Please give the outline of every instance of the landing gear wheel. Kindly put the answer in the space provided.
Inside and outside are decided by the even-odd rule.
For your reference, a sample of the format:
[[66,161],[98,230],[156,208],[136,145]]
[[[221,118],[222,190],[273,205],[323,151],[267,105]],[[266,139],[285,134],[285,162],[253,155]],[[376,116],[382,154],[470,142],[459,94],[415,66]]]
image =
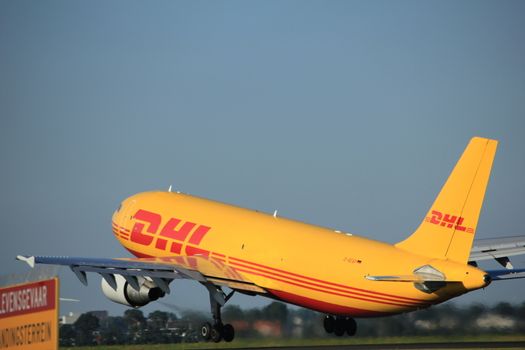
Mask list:
[[351,319],[350,317],[346,319],[345,325],[346,331],[349,336],[353,336],[356,334],[357,326],[356,322],[352,317]]
[[333,333],[334,331],[335,325],[335,321],[334,317],[330,316],[331,315],[327,315],[324,317],[323,324],[324,328],[327,333]]
[[227,342],[231,342],[234,338],[235,334],[234,328],[231,324],[227,324],[223,326],[223,340]]
[[219,343],[222,339],[222,327],[219,325],[215,325],[211,330],[210,334],[210,338],[212,342]]
[[212,327],[211,327],[210,323],[206,322],[207,323],[202,324],[200,331],[201,336],[205,341],[209,341],[211,336]]
[[337,336],[343,336],[346,330],[345,325],[345,319],[340,317],[335,318],[334,333]]
[[334,329],[334,333],[335,335],[340,337],[344,335],[345,330],[341,327],[337,327]]

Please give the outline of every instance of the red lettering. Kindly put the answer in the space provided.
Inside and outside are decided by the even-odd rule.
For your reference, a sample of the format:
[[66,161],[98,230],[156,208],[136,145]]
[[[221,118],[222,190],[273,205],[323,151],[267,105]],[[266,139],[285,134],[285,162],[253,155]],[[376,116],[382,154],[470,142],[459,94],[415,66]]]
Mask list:
[[441,226],[443,226],[447,225],[448,228],[451,228],[456,222],[457,218],[458,217],[453,215],[447,214],[445,214],[444,218],[441,224]]
[[161,231],[160,236],[166,237],[180,241],[184,241],[190,232],[196,224],[191,222],[185,222],[179,230],[175,229],[181,221],[181,220],[175,218],[171,218]]
[[463,222],[464,218],[460,217],[459,218],[457,222],[457,226],[456,224],[455,229],[459,230],[460,231],[466,231],[466,227],[465,226],[461,226],[461,225]]
[[440,224],[442,217],[442,213],[438,211],[434,210],[433,209],[431,213],[432,215],[430,222],[433,224]]
[[152,234],[152,235],[148,235],[144,234],[143,230],[145,226],[144,223],[136,222],[132,230],[131,237],[131,241],[144,245],[150,245],[153,239],[153,234],[157,232],[161,222],[161,216],[155,213],[140,209],[134,216],[135,219],[147,222],[149,224],[145,232]]
[[[199,245],[201,241],[210,229],[210,227],[196,224],[192,222],[183,222],[179,219],[175,218],[171,218],[162,228],[155,242],[155,248],[162,250],[167,250],[170,242],[169,250],[174,253],[180,254],[182,250],[182,244],[188,237],[194,228],[197,227],[189,239],[189,243],[195,245]],[[131,232],[131,241],[140,244],[148,246],[152,244],[156,234],[158,233],[162,219],[161,215],[140,208],[133,217],[136,221]],[[177,241],[182,243],[173,242],[173,240]]]
[[433,224],[438,225],[442,227],[453,228],[456,230],[471,233],[475,232],[473,228],[462,226],[464,219],[463,217],[459,217],[455,215],[448,214],[444,214],[436,210],[431,210],[431,217],[426,217],[424,222],[429,222]]
[[200,225],[195,231],[193,235],[191,237],[189,241],[189,243],[197,245],[199,245],[201,241],[210,229],[210,227]]
[[173,242],[171,246],[170,251],[177,254],[180,254],[182,249],[182,244],[175,242]]
[[167,242],[165,239],[158,238],[155,246],[158,249],[165,250]]

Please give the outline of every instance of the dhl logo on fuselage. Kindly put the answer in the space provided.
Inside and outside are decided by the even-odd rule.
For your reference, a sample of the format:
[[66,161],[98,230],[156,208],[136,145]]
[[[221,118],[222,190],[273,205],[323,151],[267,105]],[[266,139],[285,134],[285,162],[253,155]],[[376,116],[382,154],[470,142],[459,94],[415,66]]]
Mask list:
[[124,228],[113,223],[113,229],[116,234],[122,238],[148,247],[153,246],[157,249],[171,253],[181,254],[184,243],[187,243],[185,251],[189,255],[200,254],[207,255],[207,251],[194,247],[199,246],[202,240],[211,228],[208,226],[202,225],[172,217],[161,228],[162,218],[160,214],[142,209],[139,209],[132,217],[135,221],[131,232]]
[[443,214],[442,212],[435,210],[431,210],[431,217],[426,217],[425,220],[426,222],[448,228],[453,228],[459,231],[464,231],[468,233],[473,233],[474,229],[470,227],[462,226],[464,219],[463,217],[459,217],[455,215],[447,214]]

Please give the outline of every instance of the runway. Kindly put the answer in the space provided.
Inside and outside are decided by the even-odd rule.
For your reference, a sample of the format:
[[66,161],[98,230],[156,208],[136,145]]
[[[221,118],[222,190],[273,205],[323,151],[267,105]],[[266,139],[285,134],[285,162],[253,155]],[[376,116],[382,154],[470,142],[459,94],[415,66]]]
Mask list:
[[335,345],[313,346],[272,347],[260,347],[248,348],[252,350],[289,350],[296,349],[319,350],[366,350],[399,349],[418,349],[422,350],[427,349],[504,349],[525,349],[525,341],[505,341],[501,342],[461,342],[439,343],[417,343],[395,344],[375,344],[353,345]]

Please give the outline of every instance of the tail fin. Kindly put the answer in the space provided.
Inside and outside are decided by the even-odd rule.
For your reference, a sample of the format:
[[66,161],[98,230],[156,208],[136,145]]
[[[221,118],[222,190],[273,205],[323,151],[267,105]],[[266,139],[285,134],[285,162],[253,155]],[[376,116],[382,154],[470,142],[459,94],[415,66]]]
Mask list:
[[396,244],[397,247],[420,255],[466,263],[468,259],[476,230],[477,223],[497,146],[497,141],[474,136],[471,140],[426,216],[424,220],[416,231],[405,240]]

